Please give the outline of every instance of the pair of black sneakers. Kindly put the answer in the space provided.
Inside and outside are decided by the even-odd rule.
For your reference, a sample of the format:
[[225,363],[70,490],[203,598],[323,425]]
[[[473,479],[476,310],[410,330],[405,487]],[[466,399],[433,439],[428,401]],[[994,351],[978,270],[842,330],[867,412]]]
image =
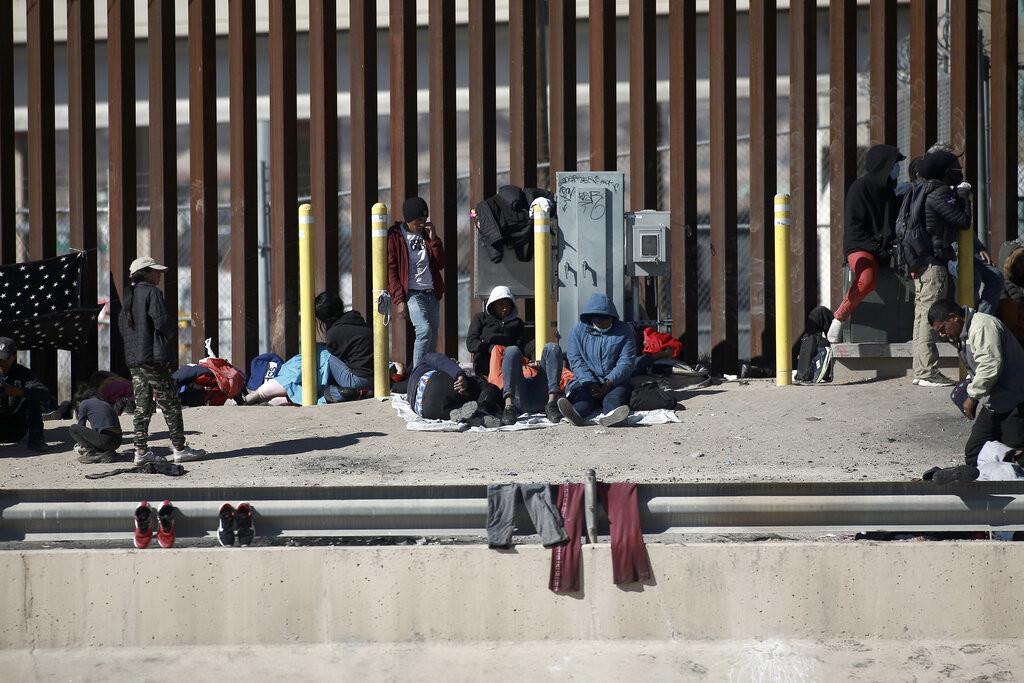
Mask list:
[[218,539],[221,545],[227,547],[233,546],[237,540],[239,546],[247,546],[251,544],[255,535],[254,516],[254,509],[248,502],[240,502],[236,508],[229,503],[224,503],[221,507],[219,513]]

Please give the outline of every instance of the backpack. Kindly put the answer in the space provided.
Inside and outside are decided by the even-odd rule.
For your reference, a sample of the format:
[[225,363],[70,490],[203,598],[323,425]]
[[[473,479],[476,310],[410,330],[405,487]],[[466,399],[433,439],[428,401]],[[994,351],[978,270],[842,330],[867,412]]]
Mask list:
[[832,381],[832,362],[829,351],[830,343],[819,334],[805,333],[800,340],[797,361],[797,371],[796,380],[800,382],[813,383],[826,383]]
[[929,189],[929,183],[922,181],[914,183],[904,195],[895,223],[894,236],[890,250],[890,266],[905,277],[926,267],[932,255],[932,241],[924,220],[924,205]]
[[213,382],[205,381],[210,375],[204,375],[197,378],[197,384],[211,388],[215,387],[227,398],[233,398],[241,394],[245,384],[245,379],[241,372],[235,368],[226,360],[219,358],[206,358],[198,361],[198,365],[209,369],[212,373]]
[[265,382],[276,377],[284,361],[281,357],[272,352],[268,352],[259,355],[251,361],[249,378],[246,387],[249,391],[253,391],[257,389]]
[[677,402],[676,398],[654,381],[648,381],[633,389],[630,397],[629,406],[632,411],[646,411],[662,409],[675,409]]

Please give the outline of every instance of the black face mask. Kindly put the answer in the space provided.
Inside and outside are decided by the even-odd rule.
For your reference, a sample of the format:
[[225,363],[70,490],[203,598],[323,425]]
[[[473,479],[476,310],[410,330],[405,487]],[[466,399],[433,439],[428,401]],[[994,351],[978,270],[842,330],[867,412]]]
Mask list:
[[964,177],[962,169],[950,169],[947,173],[947,178],[950,185],[957,185],[963,182]]

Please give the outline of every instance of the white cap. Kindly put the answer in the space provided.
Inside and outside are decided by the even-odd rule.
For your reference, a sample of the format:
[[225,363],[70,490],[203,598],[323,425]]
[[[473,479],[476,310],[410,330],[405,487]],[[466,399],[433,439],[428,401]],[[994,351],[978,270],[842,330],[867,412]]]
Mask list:
[[167,270],[166,266],[161,265],[152,258],[147,256],[148,257],[141,257],[136,259],[130,264],[129,271],[130,276],[145,269],[151,269],[161,271]]

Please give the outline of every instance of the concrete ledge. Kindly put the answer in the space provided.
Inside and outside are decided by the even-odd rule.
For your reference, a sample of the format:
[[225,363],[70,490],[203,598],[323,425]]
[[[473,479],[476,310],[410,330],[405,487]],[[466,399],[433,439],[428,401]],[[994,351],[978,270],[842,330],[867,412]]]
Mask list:
[[0,554],[0,582],[7,588],[0,597],[0,649],[141,647],[157,643],[202,646],[417,641],[610,640],[832,638],[929,639],[959,641],[1018,638],[1024,633],[1024,595],[1010,589],[1024,559],[1023,544],[984,542],[952,543],[804,543],[649,545],[654,578],[648,585],[613,586],[609,546],[584,546],[583,593],[558,597],[547,590],[551,552],[532,545],[501,553],[479,546],[214,549],[96,551],[11,551]]
[[[868,343],[838,343],[832,345],[836,359],[867,358],[913,358],[913,342],[891,343],[884,343],[870,342]],[[936,347],[940,358],[959,358],[954,346],[948,343],[937,343]]]

